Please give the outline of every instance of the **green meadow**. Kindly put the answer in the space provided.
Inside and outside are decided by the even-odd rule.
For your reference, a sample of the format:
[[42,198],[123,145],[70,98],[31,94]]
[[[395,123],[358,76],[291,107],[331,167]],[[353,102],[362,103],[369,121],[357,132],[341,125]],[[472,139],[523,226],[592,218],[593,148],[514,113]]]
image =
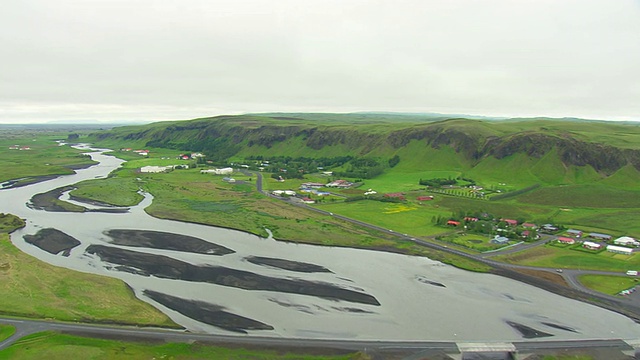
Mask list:
[[640,253],[636,253],[632,255],[615,254],[611,252],[603,251],[590,253],[586,250],[581,250],[578,245],[565,248],[562,248],[549,244],[544,246],[535,248],[528,250],[506,255],[500,255],[493,258],[497,260],[515,264],[541,267],[560,268],[569,268],[589,270],[618,271],[623,274],[628,270],[632,270],[640,268]]
[[247,359],[264,360],[365,360],[370,358],[363,353],[352,353],[327,350],[326,353],[335,355],[319,355],[307,354],[302,350],[292,351],[247,349],[240,347],[221,347],[198,343],[175,343],[137,342],[121,340],[109,340],[90,338],[53,332],[41,332],[24,337],[0,352],[0,358],[7,359],[46,359],[55,360],[78,359],[108,360],[115,359],[172,359],[176,360],[201,359],[214,359],[243,360]]
[[596,291],[611,295],[617,295],[622,291],[632,288],[638,285],[638,279],[634,277],[624,276],[594,275],[581,275],[578,279],[583,285]]

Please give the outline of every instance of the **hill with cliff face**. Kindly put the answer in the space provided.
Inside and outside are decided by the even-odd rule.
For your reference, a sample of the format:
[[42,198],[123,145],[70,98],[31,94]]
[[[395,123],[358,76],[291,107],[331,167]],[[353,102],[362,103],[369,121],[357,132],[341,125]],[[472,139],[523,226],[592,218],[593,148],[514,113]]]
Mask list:
[[344,155],[386,158],[399,154],[401,161],[409,161],[415,170],[454,170],[477,175],[493,171],[497,174],[514,171],[521,172],[523,164],[538,170],[535,174],[527,174],[517,183],[537,182],[553,184],[581,182],[576,173],[588,174],[588,180],[605,179],[628,167],[640,172],[640,125],[590,121],[570,121],[541,119],[492,121],[463,119],[434,120],[430,117],[421,118],[417,115],[396,116],[368,114],[366,118],[358,115],[358,121],[351,122],[346,115],[336,115],[337,120],[330,121],[331,114],[318,114],[319,120],[313,120],[313,116],[297,117],[293,114],[272,115],[252,115],[224,116],[176,122],[162,122],[143,126],[125,127],[94,134],[96,139],[102,141],[130,141],[142,146],[172,148],[178,150],[204,152],[209,158],[217,161],[259,155],[264,157],[283,156],[327,157]]

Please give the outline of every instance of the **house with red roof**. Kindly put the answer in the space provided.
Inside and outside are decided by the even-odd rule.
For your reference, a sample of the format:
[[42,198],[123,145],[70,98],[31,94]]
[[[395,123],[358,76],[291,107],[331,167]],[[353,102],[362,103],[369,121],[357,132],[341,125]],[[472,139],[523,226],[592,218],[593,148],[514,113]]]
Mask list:
[[502,219],[500,220],[506,223],[511,226],[517,226],[518,224],[517,220],[509,219]]
[[449,220],[448,222],[447,220],[447,225],[454,226],[459,226],[461,222],[453,220]]
[[384,194],[384,197],[389,198],[396,198],[401,200],[405,200],[404,194],[400,192],[395,192],[397,193],[388,193]]
[[563,237],[561,236],[557,238],[557,241],[564,244],[575,244],[576,242],[577,241],[573,238],[567,237]]
[[432,196],[418,196],[417,199],[419,201],[429,201],[434,199],[434,197]]

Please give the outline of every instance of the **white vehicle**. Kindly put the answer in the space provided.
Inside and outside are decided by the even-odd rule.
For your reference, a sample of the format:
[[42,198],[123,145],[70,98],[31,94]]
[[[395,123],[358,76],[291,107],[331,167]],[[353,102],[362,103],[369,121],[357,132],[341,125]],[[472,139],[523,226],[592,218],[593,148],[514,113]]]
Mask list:
[[638,275],[638,271],[632,270],[630,270],[626,272],[626,275],[632,276],[636,276]]

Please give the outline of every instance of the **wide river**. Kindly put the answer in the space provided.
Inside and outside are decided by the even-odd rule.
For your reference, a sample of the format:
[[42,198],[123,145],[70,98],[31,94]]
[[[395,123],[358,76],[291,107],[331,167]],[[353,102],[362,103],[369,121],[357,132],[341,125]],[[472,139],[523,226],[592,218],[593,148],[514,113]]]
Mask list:
[[[121,160],[92,151],[92,156],[99,164],[70,175],[28,186],[0,191],[0,212],[11,213],[27,219],[27,226],[11,235],[12,242],[24,252],[48,263],[76,270],[119,278],[131,286],[139,298],[158,308],[190,331],[223,334],[235,333],[193,319],[180,312],[172,310],[144,294],[145,290],[210,304],[216,308],[269,325],[274,329],[246,330],[252,335],[310,338],[475,341],[522,341],[526,330],[547,336],[530,340],[593,339],[637,339],[640,335],[640,325],[621,315],[598,307],[567,298],[509,279],[493,275],[468,272],[429,259],[381,252],[286,243],[262,238],[239,231],[159,219],[149,216],[143,209],[153,201],[151,195],[127,213],[114,214],[96,212],[74,213],[52,212],[32,209],[26,206],[33,195],[88,179],[104,177],[122,164]],[[198,267],[209,266],[241,270],[271,278],[327,285],[373,296],[380,305],[321,296],[273,290],[248,290],[230,286],[226,283],[176,279],[163,276],[149,276],[122,266],[104,261],[98,254],[85,252],[91,244],[169,257]],[[193,236],[228,248],[236,252],[220,256],[172,250],[113,245],[105,232],[113,229],[158,231]],[[52,254],[26,242],[22,236],[36,233],[43,228],[55,228],[81,241],[68,257]],[[322,266],[331,272],[300,272],[248,261],[248,257],[274,258]]]

